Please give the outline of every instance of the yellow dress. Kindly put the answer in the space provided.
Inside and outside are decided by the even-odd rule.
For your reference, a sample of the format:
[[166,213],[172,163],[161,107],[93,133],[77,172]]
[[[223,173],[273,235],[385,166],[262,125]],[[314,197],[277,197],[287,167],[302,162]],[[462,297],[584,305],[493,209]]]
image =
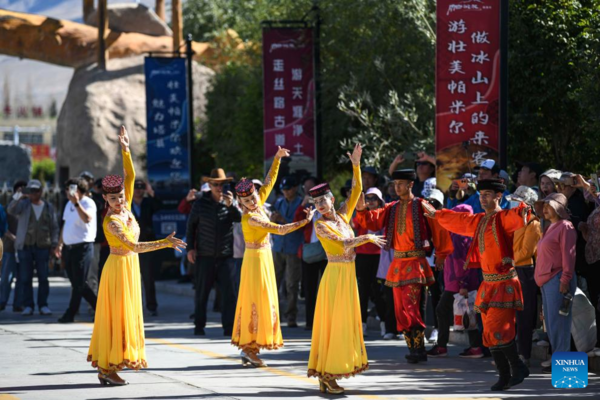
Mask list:
[[317,220],[315,226],[317,236],[327,253],[328,263],[320,283],[316,304],[308,368],[308,377],[314,376],[328,380],[351,377],[368,369],[368,359],[363,338],[362,323],[355,268],[355,247],[368,242],[365,238],[355,238],[349,223],[362,190],[360,166],[353,166],[353,175],[352,192],[347,202],[341,206],[337,213],[336,221],[327,220],[322,217]]
[[108,213],[103,222],[103,228],[111,253],[104,266],[99,287],[94,326],[88,353],[87,361],[104,374],[120,371],[125,367],[138,370],[146,366],[144,328],[139,261],[137,253],[146,252],[169,247],[169,242],[165,239],[159,241],[138,243],[140,229],[131,211],[131,206],[135,176],[132,160],[129,152],[123,152],[123,158],[125,181],[126,211],[118,215]]
[[245,242],[245,249],[241,271],[240,285],[234,321],[235,325],[231,341],[233,345],[246,352],[257,352],[261,349],[277,349],[283,346],[283,342],[279,320],[279,307],[277,289],[270,239],[270,234],[283,235],[294,231],[306,225],[306,220],[284,225],[271,223],[261,208],[269,196],[276,180],[280,162],[276,157],[264,183],[259,192],[259,208],[256,212],[244,213],[241,223]]

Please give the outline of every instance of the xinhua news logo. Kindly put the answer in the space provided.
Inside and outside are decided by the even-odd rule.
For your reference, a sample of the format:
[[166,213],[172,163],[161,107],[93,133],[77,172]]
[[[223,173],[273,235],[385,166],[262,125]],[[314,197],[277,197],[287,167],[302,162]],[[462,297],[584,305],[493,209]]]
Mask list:
[[552,355],[552,385],[556,388],[585,388],[588,384],[588,357],[586,353],[582,352],[557,352]]

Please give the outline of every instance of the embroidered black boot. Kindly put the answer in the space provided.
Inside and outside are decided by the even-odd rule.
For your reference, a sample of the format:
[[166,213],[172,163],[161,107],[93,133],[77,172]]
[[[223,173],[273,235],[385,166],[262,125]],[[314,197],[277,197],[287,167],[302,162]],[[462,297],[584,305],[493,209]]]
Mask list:
[[422,328],[416,328],[414,331],[413,342],[415,347],[419,362],[428,362],[427,353],[425,347],[425,330]]
[[409,354],[405,355],[405,357],[410,364],[414,364],[418,363],[418,357],[415,346],[414,345],[414,336],[413,331],[407,330],[403,331],[403,332],[407,346],[409,350]]
[[528,368],[521,359],[518,354],[517,347],[514,340],[507,345],[501,347],[504,354],[510,365],[511,373],[511,378],[509,382],[510,387],[516,386],[524,381],[524,379],[528,377],[530,372]]

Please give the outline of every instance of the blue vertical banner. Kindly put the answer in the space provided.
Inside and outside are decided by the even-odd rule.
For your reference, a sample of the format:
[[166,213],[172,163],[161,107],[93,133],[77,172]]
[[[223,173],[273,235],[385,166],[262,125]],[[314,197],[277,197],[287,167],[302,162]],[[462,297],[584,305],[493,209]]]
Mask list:
[[185,235],[186,217],[177,212],[177,206],[180,200],[185,197],[190,188],[190,169],[188,127],[189,119],[188,115],[186,81],[186,60],[182,58],[146,57],[144,66],[146,87],[147,141],[147,164],[148,178],[157,196],[163,203],[165,209],[154,215],[154,226],[157,237],[162,238],[176,230],[178,238]]

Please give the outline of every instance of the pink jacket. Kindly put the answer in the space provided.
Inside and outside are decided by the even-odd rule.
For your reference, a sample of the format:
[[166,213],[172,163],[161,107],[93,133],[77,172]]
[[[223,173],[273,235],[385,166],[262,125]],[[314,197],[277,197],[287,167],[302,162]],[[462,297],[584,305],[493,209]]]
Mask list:
[[577,233],[571,222],[567,220],[562,220],[554,223],[549,227],[538,245],[537,254],[538,256],[534,276],[537,285],[541,287],[562,270],[561,283],[569,284],[574,275],[576,252]]

